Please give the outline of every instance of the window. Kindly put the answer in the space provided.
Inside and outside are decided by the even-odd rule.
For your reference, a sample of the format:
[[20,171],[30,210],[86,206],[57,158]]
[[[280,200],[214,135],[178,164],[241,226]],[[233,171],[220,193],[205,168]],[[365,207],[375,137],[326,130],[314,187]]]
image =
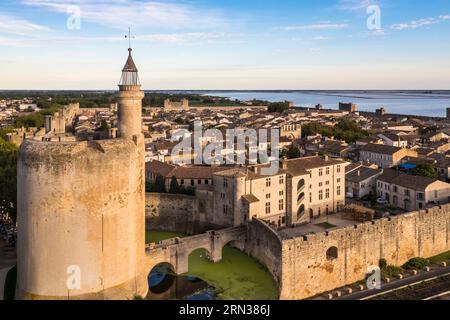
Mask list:
[[223,193],[221,193],[220,196],[221,199],[225,199],[225,194]]
[[207,185],[209,184],[209,180],[205,180],[204,182],[206,186]]
[[395,186],[394,185],[393,190],[396,194],[398,191],[398,190],[397,186]]
[[319,169],[319,175],[320,177],[323,176],[323,169],[321,169],[323,168]]
[[417,193],[417,199],[420,200],[424,200],[424,193]]
[[202,184],[202,180],[199,179],[198,181],[198,185],[201,185]]
[[284,184],[284,176],[280,176],[279,179],[279,184],[282,185]]
[[184,179],[181,179],[180,182],[181,185],[184,185]]
[[228,213],[228,206],[226,205],[223,206],[223,211],[224,215],[227,215]]
[[279,209],[280,211],[284,210],[284,200],[279,200]]
[[270,199],[271,198],[271,194],[269,193],[270,194],[266,194],[266,199]]
[[310,193],[309,196],[309,201],[311,204],[312,200],[312,193]]
[[266,187],[271,187],[271,178],[267,178],[266,181]]
[[410,196],[410,190],[406,189],[405,190],[405,194],[406,196]]
[[330,169],[328,166],[326,169],[326,175],[329,175],[330,173]]
[[298,182],[297,189],[299,192],[305,185],[305,181],[306,180],[302,179]]
[[437,189],[434,193],[434,197],[437,198],[438,198],[438,193]]
[[329,199],[330,197],[330,189],[326,189],[326,196],[325,194],[326,199]]
[[228,180],[225,178],[223,181],[223,185],[226,189],[228,186]]
[[330,181],[326,181],[326,184],[327,186],[330,185]]
[[266,214],[270,214],[271,210],[271,206],[270,202],[267,202],[265,206],[266,210]]
[[326,255],[327,260],[331,261],[337,259],[338,257],[338,251],[337,247],[331,247],[327,250]]
[[341,172],[341,167],[339,164],[337,167],[337,171],[336,169],[337,173],[339,173]]
[[193,186],[195,185],[195,181],[192,179],[190,183],[192,187]]
[[305,205],[301,205],[298,210],[297,215],[297,219],[300,219],[305,213]]
[[339,177],[337,180],[337,183],[340,183],[341,181],[341,179]]
[[323,182],[320,182],[319,185],[319,187],[322,187],[323,186]]
[[319,193],[319,200],[323,200],[323,190],[320,190]]
[[282,196],[284,196],[284,191],[280,191],[279,194],[280,198]]

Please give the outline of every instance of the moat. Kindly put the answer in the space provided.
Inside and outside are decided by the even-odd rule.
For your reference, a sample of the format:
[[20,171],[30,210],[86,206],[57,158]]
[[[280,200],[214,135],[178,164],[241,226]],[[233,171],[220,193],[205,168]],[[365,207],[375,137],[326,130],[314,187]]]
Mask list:
[[[186,275],[177,276],[173,274],[169,265],[163,264],[152,270],[149,277],[149,285],[151,289],[146,298],[150,300],[170,299],[185,300],[211,300],[215,299],[226,300],[271,300],[278,299],[278,291],[275,283],[270,273],[257,261],[237,249],[227,246],[223,250],[223,258],[221,262],[215,264],[209,261],[205,251],[201,249],[193,251],[189,257],[189,271]],[[177,233],[154,231],[146,231],[146,243],[158,242],[176,237],[185,237],[186,235]]]

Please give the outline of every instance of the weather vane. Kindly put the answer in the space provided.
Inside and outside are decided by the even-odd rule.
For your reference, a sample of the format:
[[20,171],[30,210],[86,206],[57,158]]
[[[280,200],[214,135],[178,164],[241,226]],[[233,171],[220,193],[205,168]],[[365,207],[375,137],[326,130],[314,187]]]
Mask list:
[[134,37],[136,36],[132,36],[131,33],[131,29],[129,26],[128,30],[129,29],[128,35],[125,35],[125,38],[129,40],[129,47],[131,50],[131,40],[136,38]]

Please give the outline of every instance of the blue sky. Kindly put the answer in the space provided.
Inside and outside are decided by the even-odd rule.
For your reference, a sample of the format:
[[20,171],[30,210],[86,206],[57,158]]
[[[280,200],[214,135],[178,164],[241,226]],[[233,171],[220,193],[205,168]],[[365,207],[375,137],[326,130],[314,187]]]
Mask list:
[[[1,0],[0,5],[0,62],[2,66],[1,89],[114,89],[120,77],[120,70],[125,62],[128,44],[123,37],[130,25],[136,38],[133,42],[135,60],[140,70],[141,81],[145,89],[450,89],[450,0],[411,1],[407,0],[278,0],[197,0],[183,1],[109,0]],[[367,22],[373,15],[366,12],[369,6],[379,6],[381,26],[369,29]]]

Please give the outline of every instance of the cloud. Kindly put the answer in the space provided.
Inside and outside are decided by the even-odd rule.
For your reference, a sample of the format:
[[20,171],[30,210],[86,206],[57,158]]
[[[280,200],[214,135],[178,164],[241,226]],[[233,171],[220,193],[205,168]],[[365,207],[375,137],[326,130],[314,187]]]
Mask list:
[[26,20],[5,15],[0,13],[0,33],[19,35],[33,36],[36,33],[49,31],[49,28],[41,25],[35,24]]
[[447,20],[450,20],[450,16],[448,15],[442,15],[437,18],[429,18],[421,19],[413,21],[406,23],[393,24],[390,29],[398,30],[402,30],[415,29],[428,26],[435,25]]
[[325,40],[329,40],[329,37],[323,36],[316,36],[318,37],[313,37],[312,40],[319,41]]
[[338,10],[351,11],[355,11],[365,9],[372,5],[379,4],[379,2],[378,1],[366,0],[340,0],[337,6]]
[[220,12],[216,10],[198,8],[191,5],[173,3],[166,1],[154,1],[142,0],[140,1],[130,0],[27,0],[22,0],[23,4],[69,15],[76,8],[80,10],[81,14],[81,19],[101,25],[124,29],[129,26],[140,27],[150,26],[157,27],[173,28],[192,27],[217,27],[226,24],[225,20]]
[[291,31],[300,30],[330,30],[343,29],[348,27],[350,25],[346,24],[328,23],[317,23],[319,24],[302,25],[294,26],[276,27],[277,30]]
[[[231,34],[223,32],[194,32],[190,33],[165,33],[145,34],[136,37],[135,41],[144,42],[186,45],[187,44],[192,45],[210,43],[243,43],[242,39],[243,35],[239,34]],[[38,36],[34,37],[0,37],[0,46],[7,46],[24,47],[44,45],[56,43],[86,44],[92,43],[107,42],[111,43],[116,42],[123,42],[123,37],[115,36],[88,36],[84,37],[76,36]]]

